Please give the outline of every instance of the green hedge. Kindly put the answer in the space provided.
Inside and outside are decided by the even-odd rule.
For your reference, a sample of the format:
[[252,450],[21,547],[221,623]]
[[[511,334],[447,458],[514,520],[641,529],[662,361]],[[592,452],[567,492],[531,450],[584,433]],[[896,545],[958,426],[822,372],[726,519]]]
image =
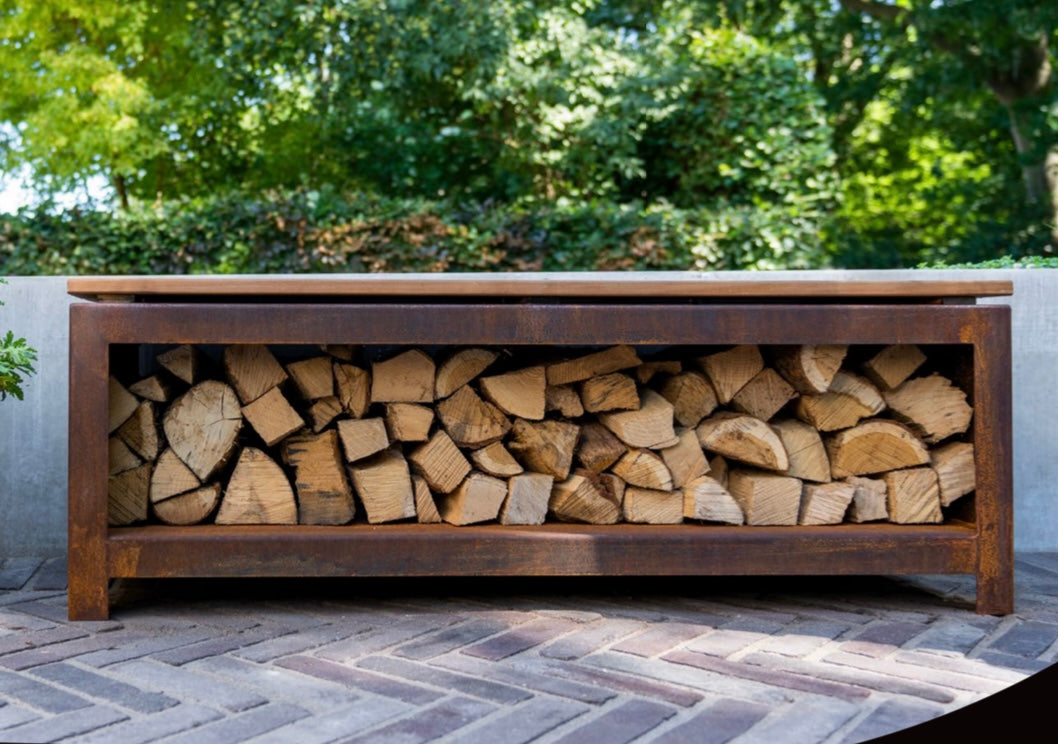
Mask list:
[[669,204],[566,203],[470,204],[387,199],[363,195],[343,196],[327,191],[300,191],[251,199],[238,194],[118,214],[74,210],[61,213],[39,210],[0,216],[0,275],[33,275],[453,271],[804,268],[825,266],[819,226],[773,207],[730,207],[693,210],[672,208]]
[[1000,258],[968,263],[958,263],[936,262],[921,265],[917,268],[932,269],[1006,269],[1029,268],[1058,268],[1058,257],[1033,256],[1013,257],[1008,255]]

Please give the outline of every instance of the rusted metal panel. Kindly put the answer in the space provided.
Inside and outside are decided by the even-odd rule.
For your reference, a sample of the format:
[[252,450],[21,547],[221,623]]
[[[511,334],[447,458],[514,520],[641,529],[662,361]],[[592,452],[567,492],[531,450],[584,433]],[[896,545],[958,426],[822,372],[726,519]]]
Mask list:
[[[978,581],[978,611],[1001,614],[1013,609],[1010,401],[1010,318],[1008,306],[931,304],[681,304],[660,301],[637,304],[522,303],[198,303],[75,304],[71,306],[70,407],[70,618],[103,619],[109,614],[107,587],[110,577],[167,576],[373,576],[388,575],[829,574],[974,573]],[[176,343],[590,345],[693,345],[834,343],[863,344],[911,343],[952,345],[954,366],[973,391],[978,486],[973,506],[958,509],[963,521],[942,526],[854,525],[788,528],[624,525],[608,528],[553,525],[537,528],[412,525],[332,527],[167,527],[107,528],[107,381],[112,345]]]
[[71,619],[86,620],[104,619],[108,616],[107,531],[107,445],[109,344],[89,311],[91,306],[73,304],[70,309],[69,445],[68,464],[68,583],[69,615]]
[[148,577],[513,575],[570,576],[617,575],[874,574],[973,572],[976,568],[975,531],[965,526],[849,525],[783,528],[694,525],[626,525],[600,526],[553,524],[528,527],[486,525],[463,527],[412,524],[380,525],[360,524],[342,527],[276,526],[227,527],[206,525],[191,528],[147,527],[113,529],[109,570],[114,577]]
[[999,615],[1008,614],[1014,611],[1013,553],[1012,401],[1010,355],[1010,308],[999,305],[996,312],[981,317],[975,327],[974,381],[973,392],[976,490],[974,496],[975,519],[978,532],[978,564],[976,570],[978,613]]
[[994,312],[998,306],[879,305],[548,305],[294,304],[198,305],[145,303],[126,305],[89,305],[85,307],[111,343],[126,343],[423,344],[537,345],[542,344],[809,344],[966,343],[979,316]]

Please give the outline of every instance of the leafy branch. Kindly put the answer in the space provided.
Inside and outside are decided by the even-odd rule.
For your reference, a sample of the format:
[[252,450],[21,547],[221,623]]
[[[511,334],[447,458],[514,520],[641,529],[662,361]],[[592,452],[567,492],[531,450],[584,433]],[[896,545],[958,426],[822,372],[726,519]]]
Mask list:
[[36,350],[29,346],[24,338],[15,338],[12,331],[8,331],[5,336],[0,336],[0,401],[5,400],[9,394],[20,400],[23,399],[22,385],[26,376],[33,375],[35,370],[32,364],[38,360]]

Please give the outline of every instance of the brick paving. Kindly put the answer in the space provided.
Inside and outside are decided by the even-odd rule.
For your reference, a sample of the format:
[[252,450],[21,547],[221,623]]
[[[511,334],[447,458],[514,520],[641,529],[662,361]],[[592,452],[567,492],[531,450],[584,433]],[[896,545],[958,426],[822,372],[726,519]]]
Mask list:
[[1018,554],[1016,614],[1000,619],[973,613],[971,577],[536,579],[187,580],[114,582],[109,622],[67,622],[64,560],[12,558],[0,561],[0,742],[289,742],[628,742],[750,744],[786,741],[855,744],[938,717],[1008,688],[1058,660],[1058,554]]

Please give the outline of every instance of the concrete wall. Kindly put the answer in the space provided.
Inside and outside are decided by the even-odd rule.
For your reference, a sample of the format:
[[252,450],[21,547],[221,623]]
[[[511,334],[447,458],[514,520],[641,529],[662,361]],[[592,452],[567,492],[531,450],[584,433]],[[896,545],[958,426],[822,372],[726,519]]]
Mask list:
[[[0,404],[0,531],[0,557],[22,555],[50,556],[64,553],[66,541],[66,493],[68,382],[68,303],[64,278],[12,278],[7,286],[0,285],[0,330],[12,329],[39,350],[38,374],[29,381],[24,402],[9,399]],[[1015,296],[987,301],[1011,304],[1013,320],[1013,420],[1015,491],[1015,543],[1017,550],[1058,550],[1058,503],[1054,485],[1058,480],[1058,397],[1055,393],[1055,376],[1058,371],[1058,270],[1016,270],[1008,271],[955,271],[931,272],[930,278],[1013,279]],[[900,279],[913,272],[852,272],[814,272],[812,278],[837,279],[842,277]],[[769,278],[804,277],[803,271],[771,274]]]
[[38,352],[37,374],[24,385],[25,400],[10,399],[0,402],[0,515],[0,557],[27,555],[50,556],[65,553],[67,515],[66,498],[68,386],[68,304],[64,277],[10,278],[8,284],[0,286],[0,332],[11,330],[18,336],[23,336]]

